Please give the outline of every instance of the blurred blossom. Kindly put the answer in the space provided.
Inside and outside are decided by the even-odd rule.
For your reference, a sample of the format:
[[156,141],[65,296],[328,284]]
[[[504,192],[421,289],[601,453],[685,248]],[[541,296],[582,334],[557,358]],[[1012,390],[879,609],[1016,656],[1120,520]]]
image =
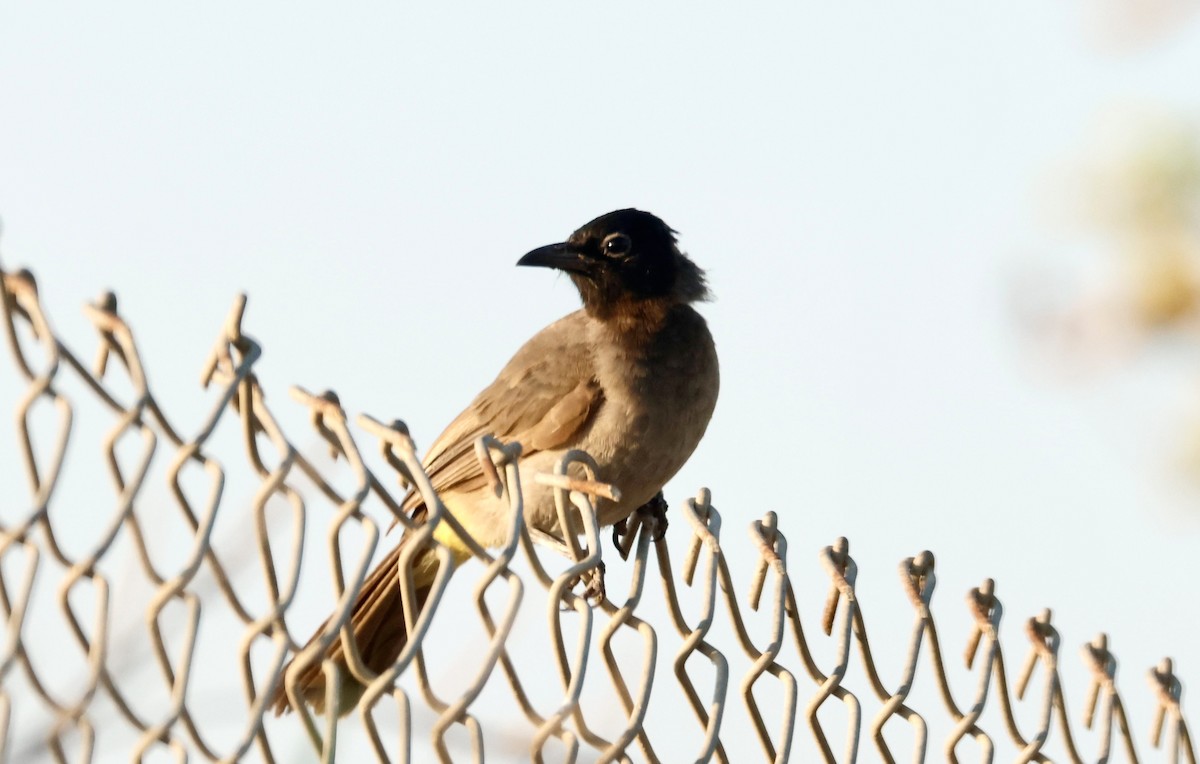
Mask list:
[[1161,122],[1146,126],[1123,145],[1118,144],[1089,180],[1084,198],[1094,226],[1109,239],[1121,260],[1122,280],[1126,285],[1134,322],[1149,331],[1168,328],[1194,319],[1200,294],[1200,138],[1194,126],[1176,122]]
[[1126,360],[1153,336],[1171,331],[1200,331],[1200,128],[1183,120],[1109,112],[1100,121],[1098,136],[1065,174],[1065,180],[1054,189],[1051,206],[1066,214],[1076,250],[1082,248],[1086,264],[1071,286],[1045,273],[1029,273],[1017,291],[1019,313],[1028,335],[1057,370],[1078,373]]
[[[1186,373],[1200,346],[1200,125],[1178,118],[1109,112],[1101,119],[1098,139],[1084,150],[1053,197],[1059,207],[1065,202],[1070,231],[1065,248],[1083,257],[1074,279],[1053,278],[1044,273],[1030,274],[1017,294],[1027,335],[1053,370],[1076,374],[1119,363],[1129,364],[1148,349],[1171,352],[1173,367]],[[1184,440],[1183,456],[1189,473],[1200,477],[1200,419],[1195,418],[1177,434]],[[1168,343],[1150,344],[1157,338],[1170,339]],[[1180,419],[1190,415],[1179,410]]]
[[1086,0],[1082,5],[1091,36],[1097,45],[1103,49],[1118,53],[1138,52],[1153,44],[1167,40],[1175,32],[1196,18],[1196,11],[1200,9],[1200,0]]

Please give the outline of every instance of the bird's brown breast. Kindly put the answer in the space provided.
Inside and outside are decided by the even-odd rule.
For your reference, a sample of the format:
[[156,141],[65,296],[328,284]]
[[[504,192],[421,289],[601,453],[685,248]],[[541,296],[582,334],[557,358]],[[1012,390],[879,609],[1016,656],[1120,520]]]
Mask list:
[[576,446],[595,456],[601,469],[601,479],[616,485],[622,491],[622,502],[601,507],[603,523],[611,523],[623,517],[653,497],[685,463],[701,440],[715,407],[719,388],[719,368],[714,343],[703,318],[688,305],[674,304],[649,325],[643,320],[630,332],[609,322],[595,322],[590,328],[597,381],[603,392],[605,402],[587,428],[581,431]]

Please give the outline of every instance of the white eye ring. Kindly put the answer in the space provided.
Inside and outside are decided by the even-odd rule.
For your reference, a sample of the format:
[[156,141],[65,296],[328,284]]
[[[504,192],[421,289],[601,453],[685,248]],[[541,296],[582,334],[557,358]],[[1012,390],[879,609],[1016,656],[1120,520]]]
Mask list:
[[629,253],[632,248],[632,242],[628,235],[621,233],[613,233],[606,237],[602,243],[602,250],[606,255],[615,256],[621,256]]

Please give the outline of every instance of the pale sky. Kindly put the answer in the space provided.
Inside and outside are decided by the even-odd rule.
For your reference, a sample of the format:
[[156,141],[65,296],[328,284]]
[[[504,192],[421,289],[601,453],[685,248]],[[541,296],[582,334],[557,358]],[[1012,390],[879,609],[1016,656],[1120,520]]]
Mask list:
[[1176,358],[1067,383],[1041,371],[1022,342],[1011,307],[1011,285],[1027,266],[1076,267],[1071,237],[1045,210],[1110,113],[1140,110],[1197,119],[1200,23],[1196,20],[1144,50],[1116,54],[1095,45],[1083,3],[1019,3],[844,7],[773,3],[734,10],[710,4],[428,4],[400,11],[394,4],[226,3],[11,4],[0,12],[0,249],[5,268],[31,267],[61,333],[85,349],[92,341],[78,305],[111,287],[138,334],[152,383],[167,409],[194,431],[209,401],[196,386],[201,364],[236,293],[249,293],[246,330],[266,346],[259,371],[275,409],[292,413],[296,441],[312,443],[286,386],[336,389],[349,411],[404,419],[424,447],[534,331],[578,305],[569,280],[512,266],[521,255],[608,210],[632,205],[656,213],[680,232],[680,244],[707,272],[716,301],[704,306],[722,361],[722,397],[705,442],[666,492],[677,503],[705,484],[724,515],[728,554],[748,580],[752,553],[743,528],[768,509],[779,513],[812,632],[828,582],[815,563],[819,548],[848,536],[873,640],[905,642],[910,614],[893,572],[900,559],[930,548],[938,557],[936,613],[951,654],[966,640],[965,591],[990,575],[1005,606],[1011,669],[1025,656],[1020,622],[1047,606],[1054,610],[1071,713],[1081,709],[1087,682],[1077,648],[1105,629],[1121,665],[1119,680],[1143,748],[1153,708],[1144,671],[1170,654],[1184,679],[1200,677],[1200,611],[1178,593],[1200,577],[1200,513],[1170,464],[1196,376]]

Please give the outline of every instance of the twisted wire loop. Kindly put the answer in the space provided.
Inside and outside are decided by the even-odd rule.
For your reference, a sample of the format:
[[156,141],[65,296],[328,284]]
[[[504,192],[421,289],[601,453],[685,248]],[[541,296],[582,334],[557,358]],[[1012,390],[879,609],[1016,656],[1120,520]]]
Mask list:
[[1188,726],[1183,716],[1180,704],[1182,689],[1181,683],[1175,673],[1172,658],[1164,658],[1159,665],[1149,671],[1149,678],[1158,702],[1151,734],[1152,742],[1156,749],[1160,746],[1165,723],[1169,718],[1170,750],[1170,761],[1175,764],[1181,760],[1181,754],[1191,764],[1195,764],[1196,757]]
[[1108,636],[1102,632],[1091,642],[1084,645],[1081,649],[1085,663],[1092,672],[1092,680],[1085,704],[1084,723],[1086,729],[1093,729],[1099,704],[1103,699],[1103,708],[1099,730],[1099,740],[1096,760],[1101,764],[1108,762],[1111,754],[1113,722],[1115,718],[1119,728],[1126,758],[1132,762],[1137,762],[1138,758],[1127,717],[1115,681],[1117,663],[1115,657],[1108,651]]
[[[776,661],[783,645],[784,613],[788,588],[786,564],[787,541],[778,529],[776,514],[769,511],[762,519],[751,524],[750,536],[760,554],[750,593],[750,606],[754,611],[759,609],[768,571],[773,574],[773,596],[771,600],[771,631],[768,644],[760,651],[751,641],[738,610],[729,570],[722,559],[721,573],[725,584],[726,600],[742,646],[754,662],[742,683],[742,695],[768,759],[778,762],[787,760],[794,728],[797,700],[797,683],[793,674]],[[783,719],[777,742],[772,740],[753,692],[754,685],[766,672],[775,676],[784,687]]]
[[[759,749],[766,761],[785,762],[803,745],[813,745],[826,763],[858,760],[867,698],[871,703],[867,759],[925,761],[934,718],[950,727],[941,755],[957,763],[964,737],[973,737],[985,763],[1006,745],[1014,762],[1050,761],[1046,752],[1081,763],[1059,670],[1061,638],[1047,609],[1024,622],[1027,650],[1011,693],[999,631],[1003,608],[990,578],[967,595],[973,626],[964,657],[977,682],[969,699],[956,701],[932,608],[935,560],[927,550],[899,563],[900,585],[914,612],[911,630],[888,636],[887,646],[904,660],[892,684],[880,673],[856,586],[859,570],[844,537],[819,552],[830,591],[818,620],[833,657],[819,666],[806,632],[788,566],[788,541],[773,511],[749,524],[749,545],[722,540],[722,519],[707,488],[674,507],[671,536],[653,511],[634,512],[617,544],[630,584],[620,593],[607,588],[598,505],[619,498],[620,486],[604,484],[590,455],[573,451],[535,481],[553,489],[558,524],[552,531],[526,526],[518,444],[484,436],[474,452],[505,512],[506,544],[489,550],[477,542],[435,492],[404,422],[359,414],[351,421],[336,393],[290,388],[293,412],[303,412],[337,468],[297,450],[265,396],[255,370],[263,348],[242,330],[247,300],[238,296],[201,368],[211,405],[190,438],[170,421],[152,391],[134,333],[110,292],[84,308],[97,340],[89,366],[55,334],[31,272],[0,270],[4,334],[12,364],[1,381],[15,392],[15,456],[26,484],[5,486],[0,523],[0,760],[90,761],[109,754],[120,731],[126,758],[186,761],[291,760],[297,740],[331,763],[343,744],[383,762],[486,760],[490,744],[514,731],[497,728],[495,690],[528,722],[526,748],[532,760],[745,762]],[[352,609],[386,533],[380,524],[400,525],[412,538],[395,560],[408,639],[393,664],[376,673],[363,662],[351,629]],[[1097,762],[1110,761],[1116,733],[1125,761],[1139,760],[1106,634],[1081,648],[1090,679],[1081,717]],[[220,614],[240,625],[219,635],[238,666],[222,684],[221,704],[242,702],[240,725],[231,733],[208,724],[196,678],[210,673],[198,647]],[[1150,742],[1167,746],[1171,762],[1196,760],[1173,663],[1167,658],[1149,673],[1156,713]],[[437,617],[477,618],[482,634],[455,668],[462,681],[452,693],[436,686],[425,652]],[[106,425],[99,444],[107,488],[92,485],[84,502],[64,487],[68,452],[98,409]],[[332,584],[331,616],[310,642],[292,626],[306,572]],[[352,680],[366,688],[347,720],[312,713],[296,683],[311,666],[323,672],[327,708],[336,707],[341,687]],[[513,636],[529,608],[543,608],[550,648],[539,665],[530,666]],[[137,682],[121,654],[128,612],[141,612],[150,648]],[[78,669],[67,691],[59,690],[62,669],[36,650],[48,627],[64,638]],[[725,553],[730,543],[752,556],[748,597],[742,599]],[[944,710],[914,707],[923,653]],[[231,514],[250,550],[239,556],[218,542],[217,519]],[[412,566],[422,550],[431,550],[439,566],[427,594],[418,595]],[[82,552],[63,542],[63,531],[84,519],[65,512],[86,503],[89,538]],[[173,554],[151,520],[174,512],[182,522],[183,540]],[[392,482],[420,494],[429,512],[419,525],[407,516]],[[297,713],[292,719],[268,720],[267,704],[280,687]],[[820,716],[833,698],[845,711],[845,732],[827,729]],[[231,455],[218,455],[220,423],[231,421],[240,442]],[[226,481],[236,471],[254,481],[248,497],[228,499]],[[248,591],[238,572],[252,562],[263,571],[262,597]],[[131,570],[151,591],[133,602],[118,581]],[[691,713],[695,723],[656,728],[657,712]],[[914,738],[906,757],[893,744],[899,718]],[[471,578],[470,596],[448,595],[455,572]],[[986,733],[980,724],[989,705],[1007,734]],[[436,539],[457,534],[467,549],[466,560]],[[855,643],[866,686],[850,688]],[[608,694],[605,706],[583,691],[589,677]],[[752,635],[744,608],[761,612],[762,634]],[[1029,704],[1030,729],[1019,728],[1015,706]],[[671,677],[659,677],[663,651],[671,655]],[[740,702],[730,700],[730,681],[739,672]],[[661,601],[646,587],[657,576]],[[674,565],[671,539],[684,554]],[[359,445],[375,442],[372,459]]]
[[936,581],[934,573],[934,559],[932,553],[924,551],[917,556],[903,560],[899,567],[900,579],[906,595],[916,611],[916,618],[907,649],[902,678],[894,692],[889,692],[883,684],[873,659],[861,607],[854,608],[854,626],[862,661],[873,690],[883,706],[872,722],[872,737],[882,759],[890,764],[894,764],[895,759],[883,735],[883,728],[891,717],[898,715],[910,724],[914,731],[913,760],[920,761],[924,759],[928,736],[928,727],[923,717],[904,703],[912,688],[923,638],[931,618],[929,607]]
[[[701,594],[701,612],[694,627],[688,627],[673,578],[668,547],[663,538],[656,543],[657,561],[673,625],[683,637],[683,643],[676,655],[674,663],[675,676],[691,708],[702,726],[702,736],[698,742],[695,762],[708,761],[715,755],[720,762],[728,762],[729,758],[719,738],[719,732],[727,694],[729,677],[729,663],[720,651],[705,639],[711,629],[716,610],[716,596],[719,562],[721,551],[719,541],[721,517],[711,503],[711,495],[708,489],[701,489],[695,498],[689,498],[680,509],[692,530],[692,537],[683,565],[683,580],[689,588],[695,585],[695,574],[703,556],[704,561]],[[697,652],[712,664],[715,674],[710,703],[705,705],[687,670],[689,658]]]

